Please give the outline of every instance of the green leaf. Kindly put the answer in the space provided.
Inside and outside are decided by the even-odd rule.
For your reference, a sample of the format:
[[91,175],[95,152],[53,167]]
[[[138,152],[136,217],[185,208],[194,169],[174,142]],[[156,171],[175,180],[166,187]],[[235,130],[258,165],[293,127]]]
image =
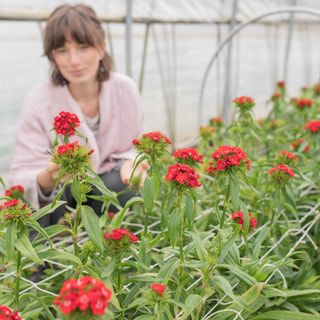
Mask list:
[[7,228],[5,236],[5,248],[7,255],[8,262],[9,261],[13,261],[14,257],[14,249],[16,233],[16,224],[14,223],[10,223]]
[[119,202],[117,198],[116,193],[109,190],[105,185],[101,178],[95,174],[95,176],[94,178],[88,177],[84,180],[87,180],[85,181],[93,185],[98,188],[101,193],[117,207],[119,207]]
[[261,252],[261,246],[263,242],[266,238],[268,235],[270,231],[270,228],[268,227],[264,227],[259,233],[255,241],[254,247],[252,253],[252,260],[254,261],[258,260],[259,256]]
[[[22,295],[21,294],[20,301],[25,298],[30,297],[34,300],[37,300],[40,304],[45,312],[49,320],[54,320],[56,319],[52,314],[48,307],[47,306],[42,300],[42,299],[30,293],[26,293]],[[31,317],[30,313],[23,313],[23,311],[22,310],[21,315],[24,319],[25,318]]]
[[239,191],[240,187],[239,186],[239,182],[237,176],[231,171],[230,170],[230,175],[231,179],[230,184],[230,193],[232,205],[234,211],[235,213],[238,209],[239,203]]
[[128,200],[124,208],[114,216],[110,224],[110,227],[114,229],[116,228],[120,228],[124,218],[130,206],[134,204],[134,203],[143,202],[143,198],[139,197],[133,197],[129,200]]
[[264,319],[269,320],[297,320],[319,320],[320,316],[305,313],[301,312],[297,312],[280,310],[275,310],[277,311],[270,311],[250,318],[250,320],[260,320]]
[[192,312],[197,308],[199,307],[203,300],[203,297],[199,295],[195,294],[189,294],[185,302],[185,305],[188,307],[182,315],[180,319],[181,320],[187,319]]
[[249,216],[247,207],[243,201],[239,201],[240,203],[240,204],[242,211],[244,223],[243,222],[244,231],[243,229],[244,233],[244,236],[246,239],[247,235],[247,234],[249,230]]
[[168,225],[168,231],[172,247],[174,248],[178,239],[179,235],[180,225],[180,211],[174,209],[171,214],[169,218]]
[[84,227],[88,234],[89,238],[91,241],[100,252],[103,252],[104,248],[103,243],[103,236],[102,231],[99,225],[99,219],[98,217],[92,208],[88,206],[81,206],[81,212],[82,220]]
[[38,231],[38,233],[42,235],[48,242],[51,248],[52,248],[52,243],[49,236],[46,232],[45,229],[43,229],[37,221],[29,220],[30,221],[26,221],[26,225],[32,228],[37,231]]
[[221,288],[224,292],[227,295],[233,300],[239,304],[242,308],[248,308],[248,306],[245,300],[242,298],[233,294],[232,288],[230,284],[226,279],[225,277],[217,275],[216,275],[212,277],[213,282]]
[[149,176],[145,178],[143,189],[143,194],[144,202],[146,209],[149,213],[152,213],[153,208],[154,194],[154,177],[149,177]]
[[73,254],[63,251],[53,251],[49,250],[47,251],[39,252],[38,255],[41,259],[50,259],[57,260],[68,261],[76,263],[80,265],[82,264],[80,259],[76,256]]
[[230,248],[235,242],[238,238],[239,232],[240,232],[240,228],[237,228],[231,235],[225,243],[220,256],[218,260],[218,263],[221,263],[225,258],[228,253]]
[[[265,283],[257,283],[244,293],[241,297],[246,303],[249,307],[249,309],[244,309],[241,314],[244,319],[253,319],[249,318],[250,314],[251,314],[260,308],[266,302],[266,298],[262,295],[260,293]],[[236,312],[240,311],[242,308],[236,301],[228,307],[224,309],[219,313],[212,318],[212,320],[220,320],[231,319],[230,317],[231,315],[233,320],[236,316]],[[291,320],[289,317],[287,320]]]
[[109,262],[107,266],[103,271],[100,276],[102,279],[108,277],[114,270],[115,266],[117,262],[116,256],[115,258],[114,256],[110,262]]
[[54,211],[55,210],[60,206],[65,203],[67,203],[64,201],[56,201],[54,205],[53,203],[46,206],[31,214],[30,219],[36,221],[42,217],[43,216]]
[[15,242],[15,247],[21,252],[22,256],[24,256],[35,262],[40,264],[40,259],[33,247],[30,241],[29,236],[28,230],[25,228],[21,230],[21,231],[18,235],[18,237]]
[[245,272],[241,270],[238,266],[234,265],[229,265],[226,264],[222,265],[217,265],[218,268],[224,268],[229,270],[239,279],[245,282],[247,285],[252,286],[257,283],[257,282],[254,277],[251,276]]
[[158,278],[161,283],[166,284],[169,280],[174,270],[180,265],[180,261],[176,258],[171,258],[162,266],[158,274]]
[[184,214],[189,224],[189,227],[191,230],[193,222],[194,218],[194,203],[192,198],[187,194],[185,198],[185,210]]
[[[51,225],[53,226],[48,226],[48,227],[44,229],[49,238],[50,238],[62,232],[66,232],[66,230],[69,234],[71,231],[71,229],[62,225]],[[46,239],[43,234],[38,234],[34,240],[32,242],[33,245],[35,246],[39,244],[42,244],[45,239]]]
[[71,192],[73,197],[77,203],[80,203],[81,201],[80,184],[79,180],[77,176],[75,176],[71,185]]
[[208,255],[207,251],[204,246],[202,241],[198,234],[194,233],[196,232],[189,231],[184,233],[191,235],[192,239],[193,239],[193,243],[195,246],[198,256],[201,261],[206,261],[206,256]]

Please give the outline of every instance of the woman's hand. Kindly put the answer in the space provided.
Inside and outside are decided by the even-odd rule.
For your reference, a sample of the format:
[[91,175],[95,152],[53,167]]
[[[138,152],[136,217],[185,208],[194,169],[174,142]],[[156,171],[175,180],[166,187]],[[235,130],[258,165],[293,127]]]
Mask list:
[[[41,189],[41,192],[46,196],[50,195],[54,188],[56,184],[59,175],[59,171],[61,166],[56,164],[51,161],[49,161],[47,166],[44,170],[40,171],[37,177],[38,183]],[[63,184],[68,178],[65,174],[59,181],[60,184]]]
[[[129,184],[129,180],[133,169],[133,160],[125,160],[122,165],[120,169],[120,176],[124,184]],[[143,187],[143,184],[147,174],[148,163],[143,161],[137,167],[134,173],[134,175],[135,177],[140,175],[141,173],[141,181],[140,186]]]

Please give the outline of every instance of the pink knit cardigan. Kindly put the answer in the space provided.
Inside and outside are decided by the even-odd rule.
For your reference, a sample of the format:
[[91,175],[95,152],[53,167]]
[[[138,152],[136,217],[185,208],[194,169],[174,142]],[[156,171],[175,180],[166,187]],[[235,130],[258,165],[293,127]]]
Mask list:
[[[78,130],[89,139],[87,145],[89,149],[94,149],[91,160],[93,169],[99,174],[111,170],[117,163],[118,159],[129,159],[134,157],[135,153],[132,147],[132,139],[140,137],[143,132],[144,115],[142,101],[136,86],[132,80],[126,76],[115,73],[111,73],[110,79],[102,83],[101,92],[99,97],[100,115],[100,122],[99,131],[95,137],[85,121],[79,105],[73,98],[66,86],[54,86],[50,80],[37,86],[29,93],[23,105],[16,134],[15,155],[11,168],[9,178],[11,186],[21,184],[25,189],[25,197],[35,209],[39,208],[37,189],[37,174],[46,167],[51,156],[49,152],[56,134],[52,130],[54,118],[59,112],[64,111],[74,113],[78,116],[81,122]],[[85,140],[73,135],[69,141],[77,141],[85,146]]]

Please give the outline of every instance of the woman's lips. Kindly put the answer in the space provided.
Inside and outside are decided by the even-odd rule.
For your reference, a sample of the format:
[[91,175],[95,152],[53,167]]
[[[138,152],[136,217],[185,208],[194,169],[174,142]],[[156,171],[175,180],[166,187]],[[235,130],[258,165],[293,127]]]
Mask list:
[[80,69],[78,70],[73,70],[72,69],[71,74],[75,76],[79,76],[83,74],[84,70],[85,69]]

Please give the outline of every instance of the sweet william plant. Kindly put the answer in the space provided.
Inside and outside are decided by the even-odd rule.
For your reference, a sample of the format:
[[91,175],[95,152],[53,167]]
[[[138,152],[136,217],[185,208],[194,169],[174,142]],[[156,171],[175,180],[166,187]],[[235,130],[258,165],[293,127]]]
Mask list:
[[[246,96],[235,98],[236,109],[235,120],[229,127],[210,119],[208,126],[200,131],[198,144],[192,148],[182,148],[169,153],[170,140],[161,132],[149,132],[133,141],[138,155],[134,165],[146,160],[149,165],[148,174],[143,187],[123,208],[117,203],[116,194],[107,190],[90,167],[90,150],[76,142],[75,136],[80,125],[75,114],[61,113],[53,120],[59,143],[52,148],[52,155],[61,167],[61,175],[71,175],[65,185],[70,184],[77,204],[74,221],[67,217],[71,227],[56,225],[42,229],[36,221],[60,205],[59,194],[54,203],[35,212],[23,198],[23,186],[12,186],[8,190],[1,179],[5,192],[1,209],[0,242],[0,317],[7,319],[133,319],[137,320],[166,319],[206,320],[211,319],[320,319],[320,308],[318,302],[320,291],[317,279],[319,275],[318,250],[320,236],[318,232],[320,183],[318,172],[319,155],[317,122],[318,118],[319,96],[312,86],[304,91],[305,99],[312,99],[312,107],[305,108],[301,124],[301,110],[296,108],[286,93],[285,82],[279,82],[276,89],[280,94],[271,101],[273,108],[267,118],[256,120],[254,116],[254,99]],[[102,215],[99,219],[84,203],[92,187],[96,187],[101,191]],[[40,265],[44,267],[40,282],[33,283],[34,270]],[[114,203],[119,210],[112,218],[108,213],[108,203]],[[31,240],[28,233],[34,228],[39,234]],[[67,234],[59,241],[55,237],[63,231]]]

